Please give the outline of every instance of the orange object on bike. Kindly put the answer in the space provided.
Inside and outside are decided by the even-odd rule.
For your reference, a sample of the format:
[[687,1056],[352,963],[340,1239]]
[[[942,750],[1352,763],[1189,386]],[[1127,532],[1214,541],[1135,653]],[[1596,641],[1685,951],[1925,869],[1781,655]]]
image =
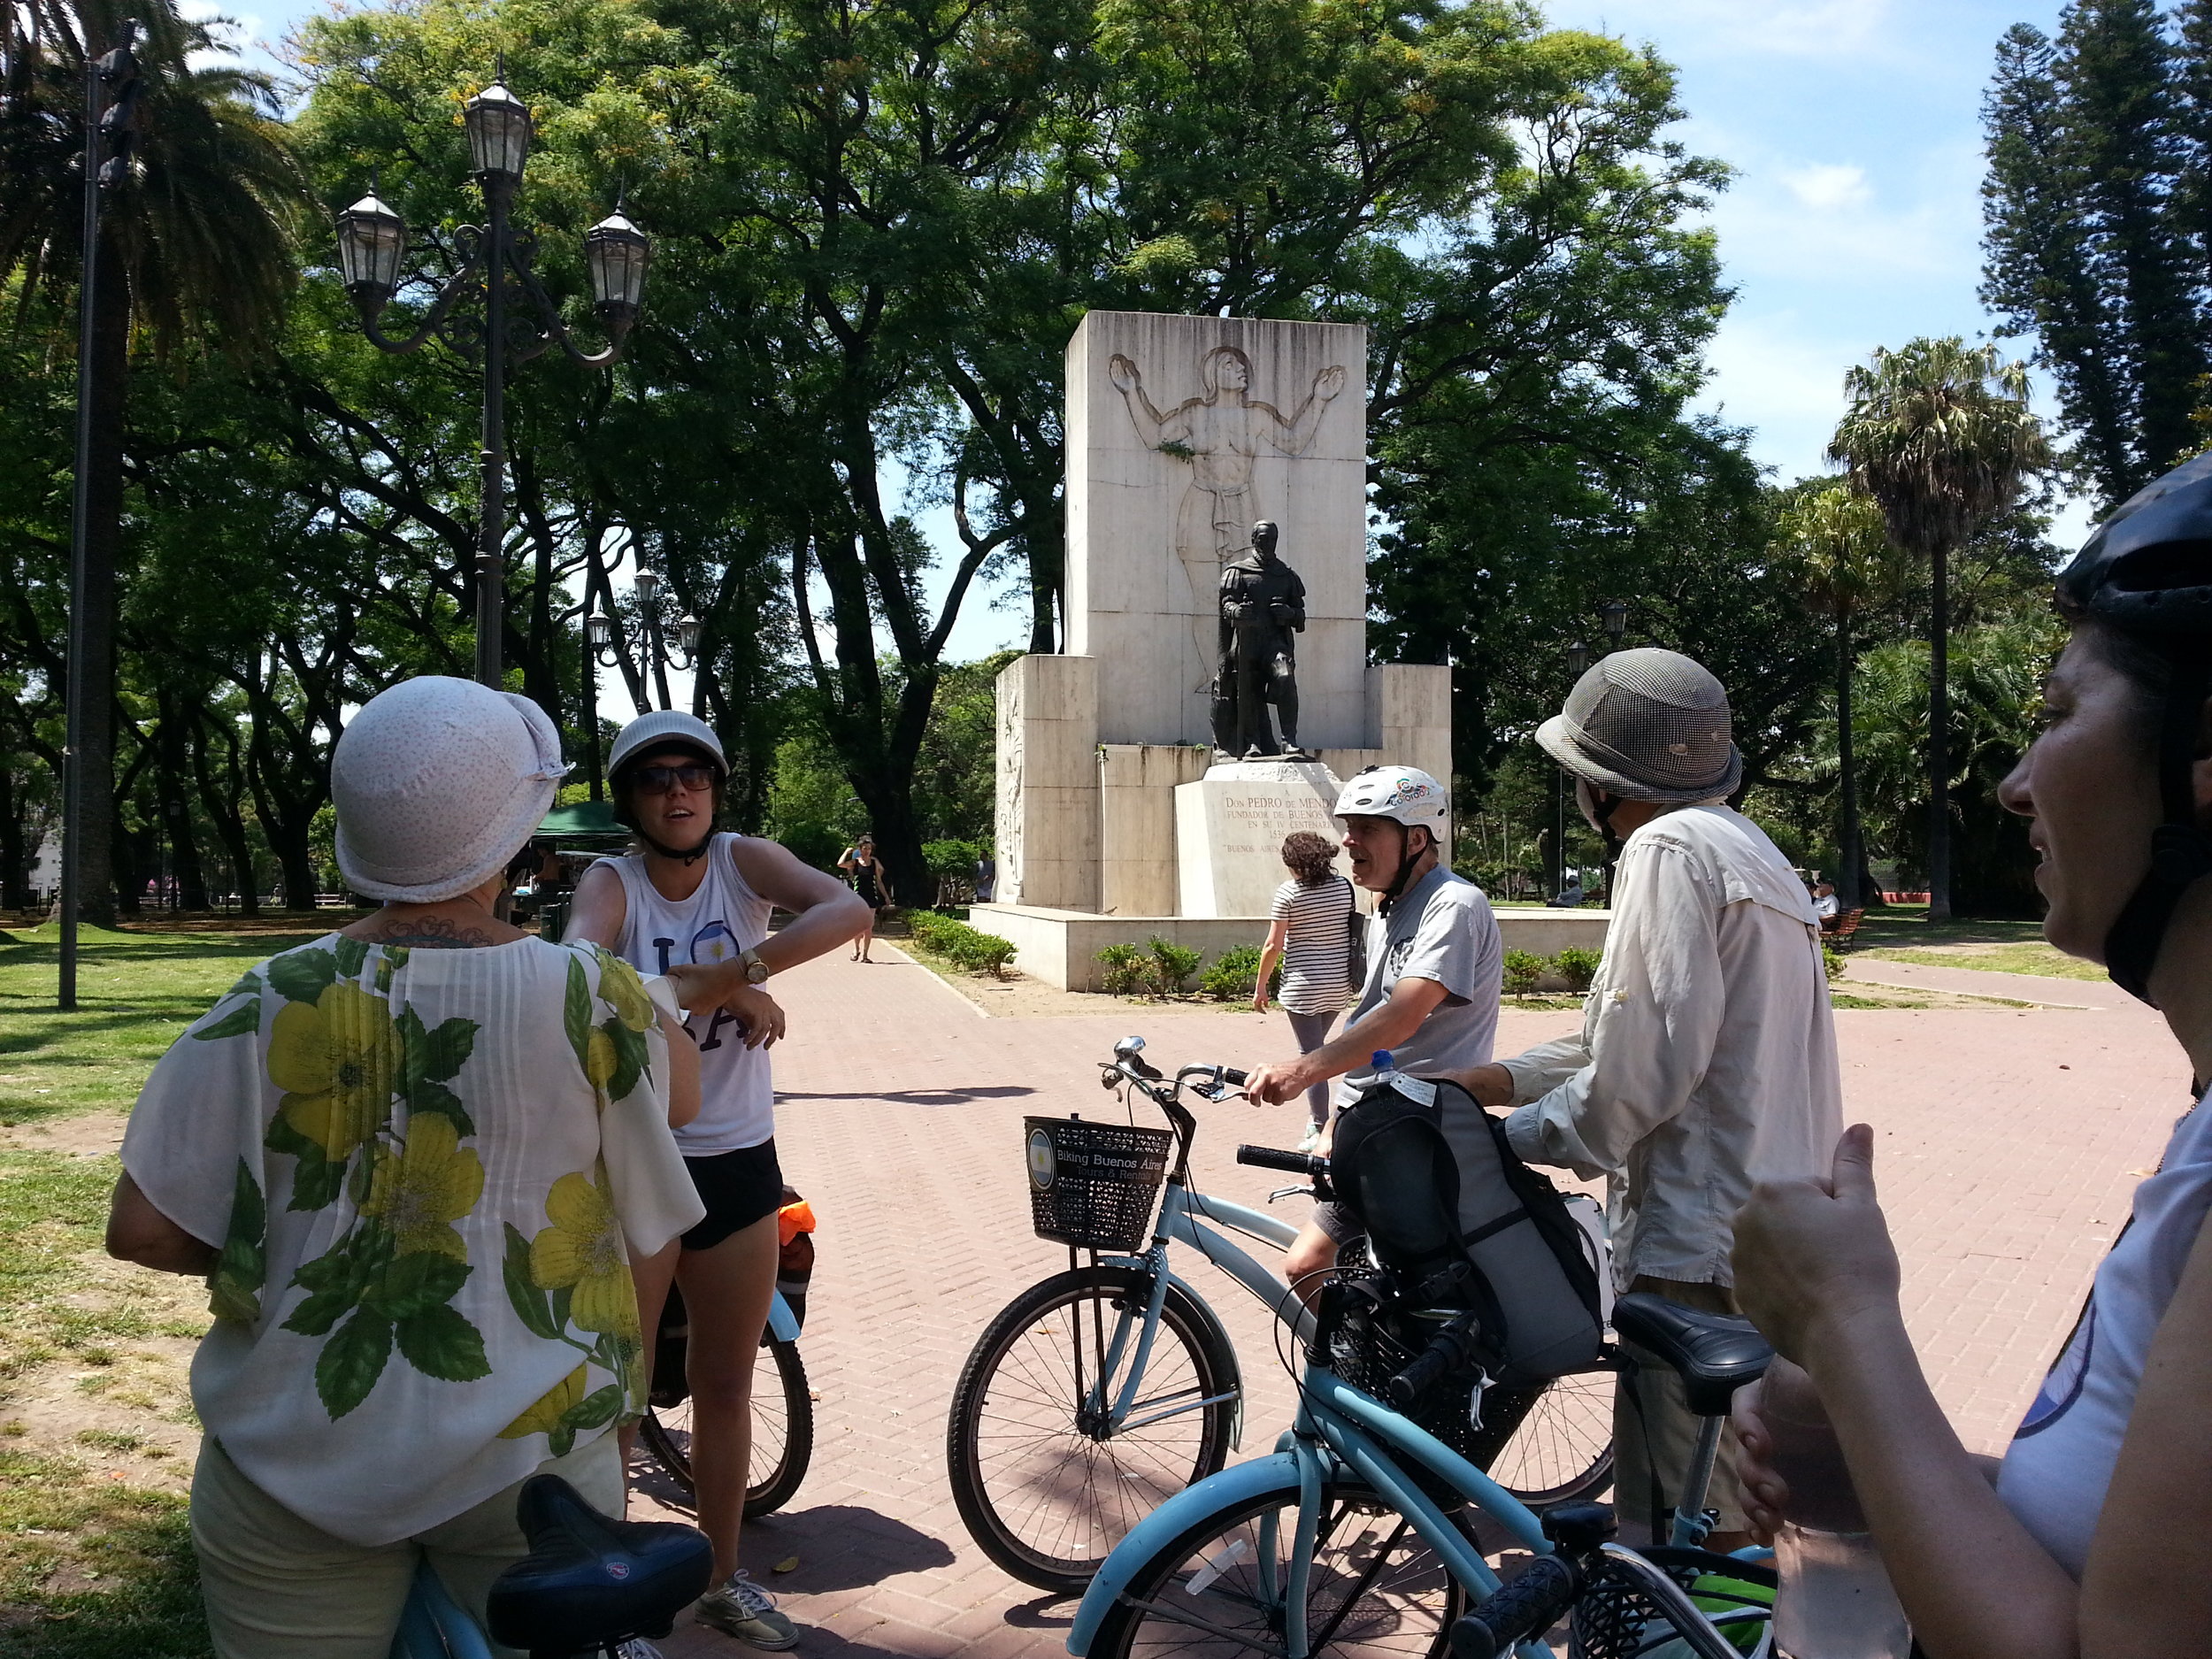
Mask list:
[[782,1206],[778,1212],[780,1246],[788,1247],[799,1234],[814,1233],[817,1227],[816,1218],[808,1202],[803,1197]]

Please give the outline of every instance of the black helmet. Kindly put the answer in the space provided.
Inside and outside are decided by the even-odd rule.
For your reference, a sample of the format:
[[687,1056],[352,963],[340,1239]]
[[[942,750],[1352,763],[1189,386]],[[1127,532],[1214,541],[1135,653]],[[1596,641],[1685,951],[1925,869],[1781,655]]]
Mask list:
[[2212,841],[2197,824],[2193,775],[2200,709],[2212,687],[2212,452],[2177,467],[2130,498],[2103,521],[2056,581],[2055,601],[2062,615],[2125,634],[2164,657],[2172,668],[2161,713],[2158,764],[2163,820],[2154,833],[2151,866],[2107,934],[2105,951],[2109,977],[2130,994],[2149,1003],[2148,980],[2171,918],[2186,889],[2212,870]]

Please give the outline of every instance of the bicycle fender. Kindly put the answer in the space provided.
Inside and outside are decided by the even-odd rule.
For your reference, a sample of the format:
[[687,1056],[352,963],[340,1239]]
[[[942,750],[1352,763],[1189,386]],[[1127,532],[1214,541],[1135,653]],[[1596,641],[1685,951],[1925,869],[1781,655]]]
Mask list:
[[780,1291],[772,1294],[768,1321],[769,1333],[778,1340],[796,1343],[801,1334],[800,1326]]
[[1217,1315],[1193,1286],[1179,1275],[1169,1273],[1170,1289],[1182,1292],[1190,1309],[1206,1326],[1220,1354],[1226,1356],[1229,1372],[1227,1382],[1236,1394],[1229,1440],[1233,1450],[1240,1450],[1244,1413],[1240,1361],[1235,1345]]
[[1274,1491],[1286,1491],[1294,1497],[1300,1486],[1297,1460],[1287,1453],[1279,1453],[1227,1468],[1173,1496],[1133,1529],[1107,1557],[1081,1600],[1065,1647],[1071,1655],[1085,1655],[1099,1625],[1138,1570],[1185,1531],[1210,1514]]

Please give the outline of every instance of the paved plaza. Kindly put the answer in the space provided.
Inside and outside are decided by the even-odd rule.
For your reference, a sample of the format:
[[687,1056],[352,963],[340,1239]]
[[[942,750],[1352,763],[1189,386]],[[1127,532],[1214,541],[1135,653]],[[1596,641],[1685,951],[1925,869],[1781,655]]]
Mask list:
[[[803,1349],[818,1398],[817,1448],[807,1482],[787,1511],[748,1528],[747,1564],[807,1629],[800,1651],[821,1655],[1046,1655],[1061,1651],[1072,1604],[1041,1599],[983,1559],[956,1520],[943,1471],[944,1417],[963,1357],[984,1323],[1019,1289],[1065,1264],[1065,1254],[1030,1233],[1019,1125],[1024,1114],[1119,1111],[1098,1087],[1096,1064],[1120,1034],[1142,1033],[1156,1064],[1249,1064],[1280,1054],[1286,1036],[1280,1017],[1125,1004],[1097,1015],[992,1018],[933,975],[879,942],[874,964],[820,960],[778,981],[792,1033],[777,1051],[780,1158],[821,1220]],[[1878,1127],[1878,1179],[1905,1259],[1907,1309],[1935,1387],[1973,1449],[1999,1450],[2073,1317],[2093,1268],[2126,1217],[2125,1201],[2186,1103],[2187,1064],[2156,1016],[2088,983],[2052,981],[2105,1007],[1839,1012],[1847,1116]],[[1235,1285],[1200,1266],[1187,1270],[1234,1333],[1252,1394],[1242,1456],[1265,1452],[1291,1412],[1267,1315]],[[1272,1179],[1232,1162],[1239,1141],[1294,1144],[1300,1110],[1238,1102],[1203,1110],[1194,1166],[1206,1189],[1257,1203]],[[1502,1052],[1573,1027],[1576,1013],[1506,1010],[1500,1023]],[[673,1659],[731,1650],[719,1634],[690,1627],[664,1645]],[[2014,976],[1947,971],[1952,989],[2002,995]]]

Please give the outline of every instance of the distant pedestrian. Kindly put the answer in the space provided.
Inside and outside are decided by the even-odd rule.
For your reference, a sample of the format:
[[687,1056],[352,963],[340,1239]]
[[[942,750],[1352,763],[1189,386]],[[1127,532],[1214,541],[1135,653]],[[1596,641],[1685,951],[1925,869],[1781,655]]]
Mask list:
[[[1356,989],[1350,970],[1352,918],[1356,895],[1350,880],[1335,871],[1333,844],[1316,832],[1302,831],[1288,835],[1281,845],[1281,859],[1293,876],[1272,896],[1271,928],[1259,961],[1253,1005],[1261,1013],[1268,1011],[1270,981],[1279,961],[1285,969],[1279,1001],[1302,1056],[1326,1043],[1337,1017],[1352,1000]],[[1328,1120],[1331,1090],[1325,1078],[1306,1090],[1311,1123],[1302,1145],[1310,1150]]]
[[840,856],[839,867],[869,910],[869,925],[854,941],[853,961],[871,961],[870,950],[873,929],[881,911],[894,902],[886,871],[876,856],[872,835],[864,833]]
[[993,902],[996,873],[995,858],[987,851],[977,858],[974,875],[974,899],[977,903],[987,903]]

